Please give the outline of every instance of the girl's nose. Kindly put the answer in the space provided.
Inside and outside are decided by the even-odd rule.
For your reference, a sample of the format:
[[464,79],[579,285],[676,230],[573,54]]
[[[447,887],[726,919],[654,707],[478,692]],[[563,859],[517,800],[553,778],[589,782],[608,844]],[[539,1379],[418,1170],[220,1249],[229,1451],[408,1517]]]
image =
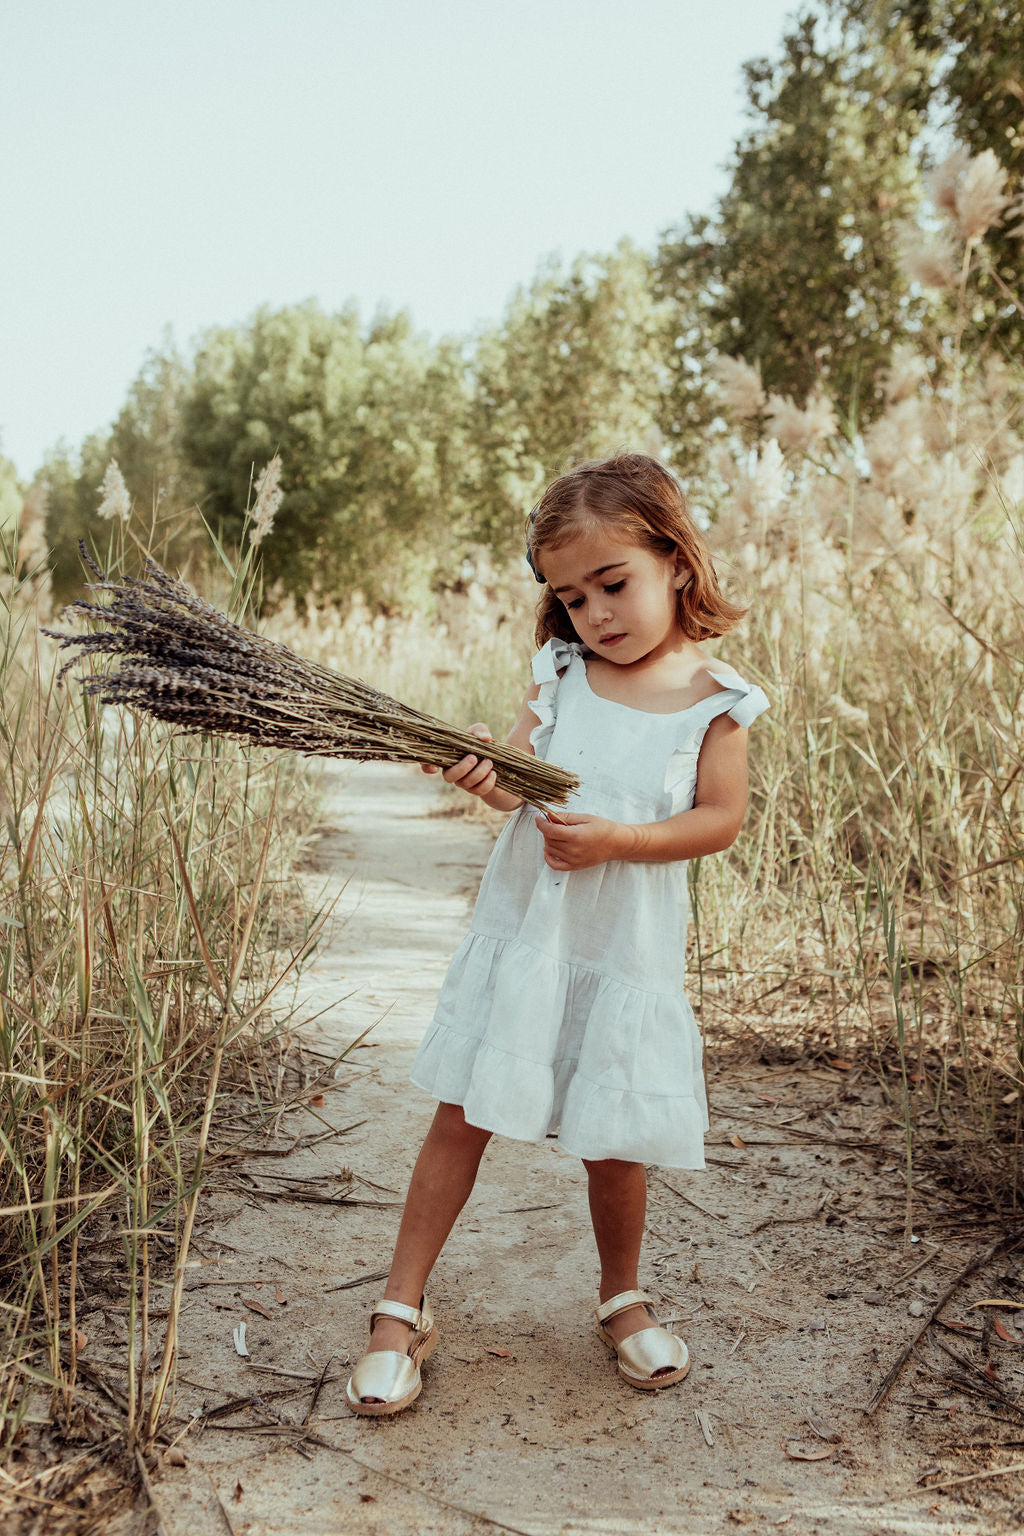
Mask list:
[[605,593],[598,593],[588,602],[588,615],[591,625],[595,627],[608,620],[611,616],[611,606]]

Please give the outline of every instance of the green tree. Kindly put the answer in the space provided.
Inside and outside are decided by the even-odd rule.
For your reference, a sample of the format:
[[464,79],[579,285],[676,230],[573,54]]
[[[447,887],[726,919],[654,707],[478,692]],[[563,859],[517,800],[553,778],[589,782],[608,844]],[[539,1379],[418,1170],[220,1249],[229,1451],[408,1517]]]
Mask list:
[[736,149],[730,185],[713,218],[692,218],[683,230],[665,237],[659,255],[661,285],[666,292],[700,293],[706,344],[759,365],[767,388],[803,399],[821,375],[840,401],[867,395],[897,340],[915,321],[898,255],[898,226],[915,207],[918,195],[913,149],[921,124],[921,63],[905,28],[882,50],[869,17],[837,27],[839,7],[829,6],[825,17],[803,14],[784,38],[779,59],[754,61],[744,66],[751,125]]
[[[890,0],[881,7],[885,20],[884,37],[891,40],[905,28],[922,56],[927,58],[926,92],[934,127],[949,129],[974,156],[990,148],[1007,172],[1006,192],[1016,200],[1024,191],[1024,21],[1019,0]],[[1024,356],[1024,328],[1011,294],[1021,299],[1021,239],[1013,230],[1020,228],[1022,208],[1017,217],[991,229],[984,240],[987,269],[979,273],[975,334],[997,342],[1008,352]],[[852,0],[853,13],[879,10],[878,1]]]
[[141,539],[172,565],[186,560],[200,530],[192,507],[202,494],[203,485],[183,458],[180,446],[180,414],[190,380],[189,368],[170,343],[148,353],[110,430],[89,435],[76,453],[65,443],[48,454],[38,477],[45,491],[47,534],[53,553],[54,592],[63,600],[80,590],[83,575],[77,544],[82,538],[102,553],[111,535],[112,526],[100,515],[101,485],[110,459],[116,460],[131,498],[133,523]]
[[111,525],[99,518],[100,489],[111,454],[109,433],[98,433],[88,436],[77,453],[64,443],[47,454],[37,478],[45,493],[46,539],[51,549],[53,592],[58,601],[64,602],[80,594],[84,576],[78,549],[78,540],[84,540],[102,552],[111,533]]
[[413,579],[421,583],[443,564],[459,523],[456,496],[465,371],[456,347],[434,347],[413,333],[407,314],[380,315],[364,334],[353,307],[331,315],[312,302],[274,312],[261,309],[246,326],[211,331],[201,342],[182,416],[181,443],[186,462],[205,488],[204,509],[212,521],[237,536],[253,475],[276,451],[282,455],[284,497],[273,532],[262,547],[267,577],[298,593],[315,586],[333,593],[355,586],[382,600],[397,601]]
[[187,508],[201,497],[202,486],[183,457],[180,443],[181,411],[191,383],[191,372],[172,342],[166,341],[161,349],[149,350],[110,432],[109,455],[116,459],[141,517],[166,515],[181,520]]
[[577,258],[565,271],[557,264],[542,270],[531,285],[515,293],[501,325],[479,336],[472,361],[474,391],[469,423],[477,464],[472,500],[475,535],[502,553],[521,546],[524,519],[546,482],[578,460],[606,455],[625,445],[659,453],[666,446],[666,401],[672,380],[670,360],[677,323],[674,307],[654,294],[648,257],[626,240],[611,255]]

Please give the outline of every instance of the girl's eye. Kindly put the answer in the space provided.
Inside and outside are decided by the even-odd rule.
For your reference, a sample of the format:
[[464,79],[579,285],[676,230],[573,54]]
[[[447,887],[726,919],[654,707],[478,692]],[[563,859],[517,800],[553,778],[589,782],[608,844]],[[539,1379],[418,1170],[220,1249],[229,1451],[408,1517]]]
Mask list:
[[580,608],[583,602],[583,597],[566,601],[565,606],[567,610],[574,610]]
[[614,583],[605,585],[604,588],[605,593],[614,595],[622,590],[625,584],[625,578]]

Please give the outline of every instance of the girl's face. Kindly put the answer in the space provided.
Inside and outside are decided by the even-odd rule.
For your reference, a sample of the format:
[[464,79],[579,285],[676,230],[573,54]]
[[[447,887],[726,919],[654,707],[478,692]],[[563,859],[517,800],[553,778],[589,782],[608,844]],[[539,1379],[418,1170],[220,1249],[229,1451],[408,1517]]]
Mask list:
[[692,574],[679,552],[669,555],[656,554],[622,538],[611,529],[583,526],[575,537],[556,548],[540,549],[535,557],[545,578],[566,608],[579,639],[596,655],[623,666],[645,659],[654,659],[676,648],[684,637],[678,621],[678,594]]

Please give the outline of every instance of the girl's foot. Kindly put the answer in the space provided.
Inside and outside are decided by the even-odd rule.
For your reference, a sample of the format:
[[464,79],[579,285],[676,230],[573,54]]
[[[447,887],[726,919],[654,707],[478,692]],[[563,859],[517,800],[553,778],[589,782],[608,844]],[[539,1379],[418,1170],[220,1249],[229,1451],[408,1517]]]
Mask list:
[[411,1404],[419,1394],[422,1386],[420,1368],[436,1347],[439,1338],[429,1309],[421,1297],[420,1309],[387,1299],[377,1303],[371,1316],[371,1346],[357,1363],[347,1384],[346,1397],[352,1412],[361,1415],[377,1416],[396,1413]]
[[649,1298],[644,1293],[635,1290],[620,1293],[601,1303],[596,1310],[599,1335],[617,1356],[619,1373],[631,1386],[646,1390],[655,1390],[672,1385],[687,1375],[690,1363],[686,1344],[657,1323]]
[[371,1334],[366,1353],[385,1351],[397,1351],[404,1354],[408,1348],[410,1327],[408,1323],[393,1317],[375,1313],[371,1322]]
[[646,1307],[638,1303],[607,1319],[604,1325],[605,1331],[617,1345],[636,1332],[651,1326],[651,1316]]

